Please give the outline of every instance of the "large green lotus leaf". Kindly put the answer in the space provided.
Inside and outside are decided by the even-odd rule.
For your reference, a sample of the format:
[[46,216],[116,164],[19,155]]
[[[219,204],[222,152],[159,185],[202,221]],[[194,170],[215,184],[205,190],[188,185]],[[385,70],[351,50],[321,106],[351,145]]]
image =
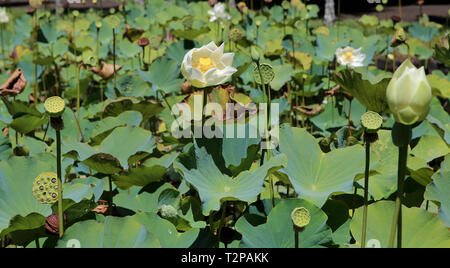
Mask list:
[[9,125],[9,126],[18,132],[23,133],[21,134],[26,134],[34,130],[39,127],[48,122],[48,118],[46,117],[38,117],[31,115],[24,115],[22,116],[17,118],[12,121]]
[[[128,97],[140,97],[151,96],[153,95],[151,91],[149,91],[149,87],[147,83],[141,79],[139,75],[132,73],[126,73],[126,74],[118,76],[117,81],[117,87],[122,95]],[[114,85],[114,81],[110,80],[108,84],[108,91],[110,95],[107,96],[113,99]]]
[[40,237],[47,236],[44,228],[45,222],[45,217],[36,213],[32,213],[24,217],[20,215],[18,215],[11,219],[9,227],[1,232],[0,236],[3,237],[7,235],[11,238],[16,245],[25,246],[32,241]]
[[160,90],[164,91],[165,93],[169,93],[174,92],[179,90],[183,81],[182,79],[179,79],[179,75],[180,71],[178,64],[175,60],[165,58],[161,58],[153,62],[148,73],[139,71],[139,73],[144,81],[152,83],[152,88],[153,92]]
[[64,188],[64,199],[70,199],[76,202],[80,202],[81,200],[86,199],[90,200],[93,196],[96,203],[101,196],[104,190],[105,186],[104,180],[99,179],[92,177],[87,178],[80,178],[76,179],[64,184],[63,188]]
[[280,202],[270,213],[266,223],[254,227],[245,217],[241,217],[236,224],[236,230],[242,234],[242,242],[243,246],[251,248],[293,248],[295,245],[293,225],[291,218],[291,214],[294,209],[298,207],[303,207],[309,210],[311,219],[310,223],[305,227],[303,231],[299,233],[299,248],[316,248],[331,241],[331,237],[332,233],[330,228],[326,224],[327,220],[327,216],[321,209],[310,203],[304,200],[294,199],[289,199]]
[[97,145],[112,132],[113,129],[119,126],[125,126],[125,125],[138,127],[142,120],[142,114],[136,111],[125,111],[116,117],[112,117],[112,116],[105,118],[98,122],[92,132],[91,145]]
[[336,39],[331,40],[328,36],[321,34],[320,33],[317,37],[317,44],[316,53],[318,57],[319,57],[325,61],[332,61],[335,55],[337,48],[342,47],[348,41],[342,40],[343,41],[339,41]]
[[205,215],[209,215],[212,210],[216,211],[220,210],[221,202],[229,200],[239,200],[249,202],[255,201],[258,194],[263,191],[264,180],[267,175],[271,171],[278,169],[286,165],[287,158],[282,155],[279,155],[271,159],[262,166],[252,171],[244,171],[234,178],[231,178],[225,174],[223,174],[215,164],[212,156],[208,154],[205,148],[199,148],[196,144],[195,151],[196,168],[189,169],[177,160],[174,164],[174,168],[180,172],[184,176],[185,180],[194,186],[198,191],[203,204],[203,211]]
[[341,149],[337,149],[331,152],[326,154],[322,152],[314,137],[309,134],[305,129],[295,128],[287,125],[283,125],[280,130],[280,151],[286,155],[289,160],[287,167],[283,170],[288,176],[300,198],[304,199],[321,208],[331,194],[343,192],[348,193],[352,192],[354,179],[356,175],[364,172],[364,151],[362,147],[358,145]]
[[383,130],[378,131],[379,139],[371,145],[371,165],[370,169],[375,172],[370,174],[370,182],[369,193],[377,200],[387,197],[397,190],[397,185],[398,154],[398,148],[392,143],[391,131]]
[[448,113],[444,110],[440,102],[437,98],[433,98],[431,104],[430,112],[427,118],[427,119],[440,134],[447,143],[448,144],[450,144],[450,124],[449,117]]
[[293,69],[291,65],[287,64],[283,64],[283,65],[274,66],[273,69],[275,73],[275,79],[271,81],[270,86],[271,86],[273,90],[278,91],[290,80],[291,80],[291,76],[293,72]]
[[38,117],[42,117],[42,114],[36,109],[36,105],[29,105],[29,104],[22,101],[18,100],[11,101],[6,98],[2,96],[1,98],[7,109],[10,115],[14,117],[18,117],[22,115],[32,115]]
[[434,36],[438,33],[439,29],[436,27],[423,26],[419,23],[417,22],[412,24],[412,25],[409,29],[409,31],[413,37],[417,38],[425,42],[428,42],[432,40]]
[[[92,122],[88,119],[90,115],[89,115],[87,110],[83,107],[81,107],[80,112],[80,119],[77,124],[77,114],[70,109],[66,108],[62,116],[64,123],[64,128],[61,132],[62,140],[66,137],[72,137],[74,140],[77,136],[77,132],[78,126],[79,123],[85,142],[89,140],[91,136],[92,130],[95,127],[96,123]],[[50,127],[47,134],[49,138],[56,140],[56,133],[54,129]],[[80,134],[78,134],[79,141],[82,138]]]
[[113,130],[111,134],[106,138],[102,142],[99,146],[92,147],[87,144],[73,141],[73,139],[67,138],[63,140],[62,150],[64,155],[65,154],[75,150],[78,154],[79,160],[83,161],[95,155],[102,153],[112,155],[119,161],[121,166],[125,169],[127,169],[129,165],[128,160],[133,156],[141,152],[151,153],[155,147],[156,143],[150,131],[148,131],[137,127],[127,126],[125,127],[119,127]]
[[436,47],[435,48],[435,53],[434,57],[438,60],[443,63],[447,66],[450,66],[450,49],[443,47],[438,46]]
[[132,58],[136,56],[141,50],[137,43],[132,43],[127,39],[122,39],[118,44],[118,53],[119,53],[121,58]]
[[446,142],[440,137],[426,135],[421,137],[419,143],[413,148],[411,153],[423,159],[427,162],[429,162],[435,159],[446,155],[450,153],[450,149]]
[[[238,136],[238,129],[245,129],[245,133],[250,133],[250,124],[241,125],[243,124],[223,124],[223,132],[225,137],[222,141],[222,154],[225,161],[225,166],[233,170],[233,174],[237,174],[238,172],[242,171],[240,168],[234,169],[234,167],[239,167],[247,158],[250,158],[248,162],[249,165],[243,165],[248,169],[256,156],[257,148],[253,149],[250,148],[257,147],[260,141],[260,137],[250,138],[249,135],[244,135],[245,137]],[[234,130],[234,134],[233,138],[226,138],[227,128],[231,128]],[[234,172],[236,169],[237,173]]]
[[[39,203],[34,197],[32,193],[32,187],[34,179],[41,173],[44,172],[55,171],[54,165],[55,161],[53,157],[45,157],[45,160],[39,160],[34,157],[13,157],[5,161],[0,161],[0,231],[1,231],[9,226],[10,219],[17,215],[25,216],[34,212],[46,216],[51,214],[50,206]],[[52,159],[52,162],[46,161]]]
[[145,101],[141,101],[135,98],[127,97],[122,97],[112,101],[106,105],[104,112],[105,117],[111,116],[115,117],[126,111],[137,111],[141,113],[143,117],[144,122],[163,111],[164,107],[159,104]]
[[[450,248],[450,233],[442,222],[437,217],[425,210],[416,207],[410,208],[403,206],[402,211],[403,222],[402,247],[405,248]],[[389,247],[389,240],[395,207],[395,202],[389,201],[380,201],[373,204],[369,205],[368,210],[367,241],[374,239],[378,240],[383,248]],[[351,232],[360,245],[361,240],[363,208],[357,209],[351,223]]]
[[184,57],[188,51],[184,47],[184,43],[183,41],[179,41],[179,42],[172,43],[172,44],[168,46],[166,50],[166,54],[167,58],[174,60],[180,64],[182,63]]
[[133,186],[145,186],[153,182],[157,182],[163,177],[167,170],[172,164],[178,156],[178,153],[171,153],[163,156],[159,158],[151,158],[147,160],[138,167],[134,168],[124,171],[117,175],[113,176],[114,183],[121,189],[128,189]]
[[440,171],[433,176],[433,182],[427,186],[426,191],[424,195],[425,199],[430,200],[436,201],[440,203],[439,214],[440,219],[450,228],[450,156],[447,156],[443,162],[442,162]]
[[334,80],[341,88],[354,96],[362,104],[370,110],[380,113],[384,113],[389,111],[386,96],[386,90],[390,80],[388,75],[381,73],[376,76],[369,71],[361,69],[353,70],[346,69],[337,73],[333,76]]
[[137,212],[152,212],[156,213],[159,208],[159,203],[160,197],[163,192],[177,190],[171,185],[166,183],[160,187],[153,193],[144,192],[140,194],[139,193],[141,189],[140,187],[133,187],[128,191],[123,191],[114,197],[114,202],[117,206],[121,207]]
[[427,75],[427,79],[431,86],[433,91],[433,95],[438,96],[442,98],[450,98],[450,81],[435,74]]
[[159,240],[163,248],[189,248],[194,242],[197,238],[199,233],[199,229],[191,229],[188,231],[183,233],[179,233],[173,224],[167,220],[160,218],[157,214],[153,213],[138,213],[131,218],[144,225],[147,229],[152,231]]
[[106,217],[104,222],[100,222],[93,220],[85,221],[77,223],[68,228],[65,233],[63,238],[59,241],[57,247],[60,248],[66,248],[75,241],[79,242],[79,246],[82,248],[161,248],[161,242],[141,224],[130,218]]
[[320,129],[325,132],[326,132],[327,129],[334,128],[339,128],[347,125],[348,124],[348,120],[344,114],[340,112],[339,111],[332,102],[328,102],[325,106],[325,111],[319,115],[315,116],[310,119],[313,124]]

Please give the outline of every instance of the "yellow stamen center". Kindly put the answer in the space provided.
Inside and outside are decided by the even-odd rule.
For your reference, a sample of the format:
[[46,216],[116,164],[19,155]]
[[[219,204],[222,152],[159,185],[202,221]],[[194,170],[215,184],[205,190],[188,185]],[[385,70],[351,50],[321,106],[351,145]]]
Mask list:
[[211,59],[208,57],[201,57],[196,63],[192,65],[195,68],[199,69],[202,73],[206,73],[209,70],[213,68],[215,68],[215,66]]
[[350,51],[346,51],[348,52],[345,52],[344,56],[344,60],[347,62],[352,62],[353,57],[353,53]]

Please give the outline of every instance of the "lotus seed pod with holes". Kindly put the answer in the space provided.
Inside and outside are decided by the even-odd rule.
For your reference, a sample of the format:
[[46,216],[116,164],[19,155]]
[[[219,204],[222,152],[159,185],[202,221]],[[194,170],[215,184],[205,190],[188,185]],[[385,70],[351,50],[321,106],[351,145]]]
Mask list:
[[254,76],[256,83],[261,84],[262,84],[261,79],[261,75],[265,84],[268,84],[274,79],[275,75],[275,74],[271,65],[263,63],[259,66],[261,74],[260,74],[257,66],[255,66],[254,71]]
[[47,99],[44,104],[45,109],[48,114],[52,117],[58,117],[62,115],[64,111],[65,107],[65,104],[64,99],[60,98],[62,97],[55,96]]
[[383,119],[382,116],[375,112],[371,111],[369,111],[362,115],[361,120],[362,125],[367,133],[376,133],[381,127],[383,123]]
[[102,22],[98,21],[100,22],[96,22],[96,26],[97,28],[101,28],[102,26]]
[[177,215],[177,211],[173,206],[169,205],[162,205],[161,208],[161,216],[164,218],[175,218]]
[[232,28],[229,33],[229,37],[230,41],[237,42],[243,38],[243,33],[241,29],[239,28]]
[[299,228],[303,228],[305,227],[309,224],[311,219],[310,215],[309,210],[303,207],[300,207],[296,208],[292,211],[291,216],[292,221],[295,227]]
[[60,182],[58,178],[56,173],[52,172],[45,172],[37,176],[33,183],[32,191],[34,196],[40,203],[47,204],[52,204],[58,202],[58,190]]

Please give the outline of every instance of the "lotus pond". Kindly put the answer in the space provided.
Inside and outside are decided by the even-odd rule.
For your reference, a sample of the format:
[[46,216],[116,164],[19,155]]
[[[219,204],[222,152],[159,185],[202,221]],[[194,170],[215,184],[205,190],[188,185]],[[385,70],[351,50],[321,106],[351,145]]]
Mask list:
[[[48,9],[43,1],[30,0],[31,9],[0,8],[0,128],[0,247],[53,248],[143,247],[148,248],[314,248],[414,247],[450,248],[450,58],[448,21],[433,21],[424,13],[415,21],[369,15],[346,20],[334,13],[333,1],[327,1],[327,8],[299,0],[270,3],[239,2],[152,0],[119,2],[116,9],[62,9]],[[387,1],[380,1],[375,10],[382,12]]]

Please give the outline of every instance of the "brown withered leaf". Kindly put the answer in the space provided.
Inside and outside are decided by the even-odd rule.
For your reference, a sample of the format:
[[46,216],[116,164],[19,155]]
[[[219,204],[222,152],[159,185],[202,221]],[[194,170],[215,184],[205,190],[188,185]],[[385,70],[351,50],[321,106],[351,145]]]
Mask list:
[[[114,69],[113,64],[108,64],[103,61],[102,60],[100,68],[99,66],[95,67],[92,67],[89,69],[101,77],[105,80],[107,80],[111,78],[114,74]],[[116,72],[117,72],[122,69],[122,66],[117,65],[115,66]]]
[[323,105],[314,105],[312,106],[294,106],[294,109],[306,116],[311,117],[316,116],[324,112],[325,108]]
[[15,96],[19,94],[23,91],[27,84],[27,81],[25,77],[22,69],[17,69],[4,84],[0,86],[0,95],[5,96]]

